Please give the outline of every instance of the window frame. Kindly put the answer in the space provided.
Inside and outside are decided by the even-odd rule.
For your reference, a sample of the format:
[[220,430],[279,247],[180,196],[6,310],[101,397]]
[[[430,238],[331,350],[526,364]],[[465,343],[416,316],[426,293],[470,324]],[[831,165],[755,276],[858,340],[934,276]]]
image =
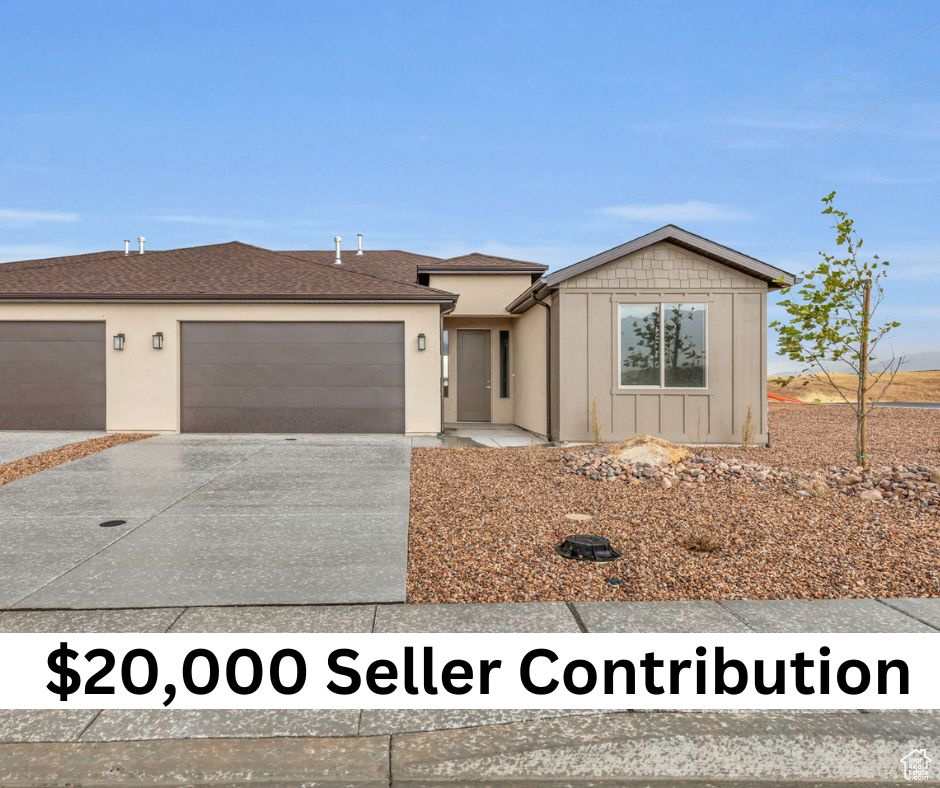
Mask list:
[[499,329],[497,342],[498,348],[498,355],[499,399],[511,399],[511,394],[510,382],[511,376],[511,349],[510,333],[508,329]]
[[441,329],[441,386],[443,398],[449,398],[450,380],[450,342],[449,329]]
[[[617,301],[615,310],[616,354],[614,362],[616,390],[629,392],[643,390],[661,392],[703,391],[709,390],[709,364],[710,358],[709,335],[709,301],[677,300],[668,300],[660,299],[655,301]],[[665,364],[665,336],[664,332],[665,308],[667,304],[678,304],[701,305],[705,312],[704,327],[705,367],[704,385],[700,386],[665,386],[666,371]],[[622,332],[621,323],[622,307],[635,307],[638,306],[652,307],[659,306],[659,357],[660,381],[659,385],[645,384],[622,384],[621,369],[622,361]]]

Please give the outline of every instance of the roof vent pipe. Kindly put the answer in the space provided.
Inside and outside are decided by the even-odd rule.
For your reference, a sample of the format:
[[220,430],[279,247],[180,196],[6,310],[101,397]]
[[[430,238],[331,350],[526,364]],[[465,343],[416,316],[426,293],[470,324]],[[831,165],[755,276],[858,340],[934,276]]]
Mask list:
[[145,237],[139,236],[137,240],[139,245],[139,254],[143,255],[145,251]]
[[130,240],[125,238],[124,243],[124,255],[127,256],[129,255],[130,245]]
[[335,256],[334,265],[342,265],[341,254],[341,244],[342,238],[338,235],[334,235],[335,251]]
[[363,256],[363,250],[362,246],[363,240],[363,233],[357,233],[357,237],[358,247],[356,254],[358,256]]

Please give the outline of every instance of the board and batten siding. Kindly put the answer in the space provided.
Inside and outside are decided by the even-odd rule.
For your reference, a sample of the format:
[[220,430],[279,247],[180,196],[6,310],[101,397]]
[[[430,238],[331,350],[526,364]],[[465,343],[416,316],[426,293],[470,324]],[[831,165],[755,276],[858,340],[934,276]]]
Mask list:
[[[766,283],[673,244],[661,242],[562,283],[558,293],[558,358],[560,369],[557,435],[562,441],[591,441],[591,408],[595,397],[604,440],[619,440],[642,434],[653,434],[679,443],[738,443],[749,405],[756,430],[755,443],[767,441],[766,384]],[[705,389],[620,388],[618,370],[619,304],[662,302],[707,303],[707,385]]]

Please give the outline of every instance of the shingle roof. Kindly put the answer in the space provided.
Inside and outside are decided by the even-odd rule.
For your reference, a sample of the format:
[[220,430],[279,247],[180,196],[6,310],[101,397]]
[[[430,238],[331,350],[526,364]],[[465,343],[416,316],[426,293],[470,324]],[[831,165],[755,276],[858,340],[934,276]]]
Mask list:
[[548,269],[548,265],[483,254],[474,252],[469,254],[442,260],[420,266],[422,273],[428,273],[445,271],[486,271],[501,272],[512,271],[536,273],[540,273]]
[[[440,258],[397,250],[368,250],[359,255],[352,251],[344,251],[342,255],[343,269],[378,276],[396,281],[417,285],[417,267],[440,262]],[[334,250],[291,250],[284,253],[323,265],[332,266],[335,254]]]
[[259,299],[344,300],[395,300],[451,302],[457,297],[443,291],[330,265],[312,265],[310,260],[292,253],[277,252],[238,242],[125,255],[121,252],[103,252],[65,257],[0,264],[0,299],[110,299],[133,298],[171,300],[255,300]]

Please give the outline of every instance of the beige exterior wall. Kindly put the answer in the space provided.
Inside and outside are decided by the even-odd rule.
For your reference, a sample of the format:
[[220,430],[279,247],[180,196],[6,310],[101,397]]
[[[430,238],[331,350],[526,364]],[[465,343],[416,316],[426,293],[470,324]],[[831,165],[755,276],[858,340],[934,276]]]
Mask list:
[[531,285],[531,276],[527,274],[485,274],[468,273],[464,274],[438,274],[429,276],[429,286],[460,295],[453,316],[490,316],[503,317],[508,316],[505,307]]
[[548,313],[544,307],[535,306],[517,318],[513,323],[513,332],[511,336],[511,354],[513,362],[513,423],[539,435],[545,435],[547,422],[547,349],[546,345]]
[[[505,319],[444,317],[443,329],[449,331],[449,396],[444,399],[444,423],[454,423],[458,421],[458,382],[460,373],[457,362],[457,352],[461,329],[490,330],[491,423],[509,424],[513,423],[514,413],[513,405],[515,394],[515,385],[512,375],[516,357],[513,351],[513,338],[515,331],[515,321],[504,311]],[[510,330],[510,386],[508,399],[499,396],[499,330]]]
[[[74,320],[105,321],[107,341],[107,429],[111,431],[178,431],[180,422],[180,321],[341,321],[404,322],[406,414],[406,431],[410,434],[434,434],[440,431],[440,312],[438,304],[372,304],[348,305],[258,304],[0,304],[0,320]],[[126,334],[125,351],[111,349],[111,337],[117,333]],[[164,350],[153,350],[150,337],[158,330],[165,334]],[[417,336],[423,332],[428,340],[425,352],[417,350]]]
[[[604,440],[615,440],[646,433],[685,443],[737,443],[749,405],[759,433],[755,440],[762,443],[767,437],[766,400],[766,283],[665,242],[617,260],[563,284],[558,291],[558,352],[559,362],[557,435],[561,440],[582,441],[591,439],[590,420],[591,403],[596,396]],[[655,303],[661,301],[703,302],[707,304],[707,388],[701,389],[620,388],[618,370],[619,303]]]

